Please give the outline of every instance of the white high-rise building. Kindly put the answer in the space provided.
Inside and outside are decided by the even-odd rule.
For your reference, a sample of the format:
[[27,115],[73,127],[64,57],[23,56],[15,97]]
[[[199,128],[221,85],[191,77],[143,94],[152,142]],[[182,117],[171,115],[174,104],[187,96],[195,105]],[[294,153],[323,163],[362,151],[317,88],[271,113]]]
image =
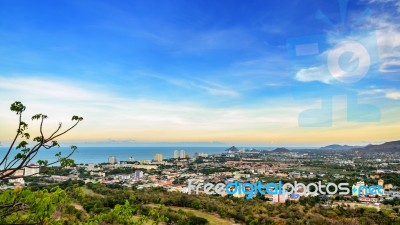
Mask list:
[[116,156],[109,156],[108,161],[109,164],[116,164],[118,162]]
[[154,161],[159,162],[163,161],[163,155],[161,154],[156,154],[154,157]]
[[30,176],[35,175],[33,176],[38,176],[40,171],[40,167],[34,164],[32,164],[28,165],[28,166],[24,168],[24,176]]
[[183,159],[186,158],[186,154],[185,150],[180,150],[179,158]]
[[174,159],[178,159],[180,156],[179,150],[174,150],[173,156],[174,154]]

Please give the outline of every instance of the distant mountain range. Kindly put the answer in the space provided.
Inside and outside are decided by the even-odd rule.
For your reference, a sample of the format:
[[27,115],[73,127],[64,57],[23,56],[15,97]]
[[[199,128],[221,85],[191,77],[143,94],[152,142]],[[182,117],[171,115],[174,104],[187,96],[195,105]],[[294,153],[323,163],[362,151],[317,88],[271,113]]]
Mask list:
[[334,145],[330,145],[323,147],[321,147],[320,150],[350,150],[356,148],[361,148],[364,146],[354,146],[346,145],[332,144]]
[[229,153],[236,153],[240,152],[245,153],[252,153],[267,152],[282,153],[286,152],[290,152],[290,150],[286,148],[280,147],[281,148],[277,148],[271,151],[269,150],[258,150],[254,148],[246,149],[239,150],[237,147],[233,146],[230,147],[225,150],[225,151]]
[[358,146],[342,145],[336,144],[330,145],[323,147],[320,148],[320,150],[351,150],[362,151],[381,152],[395,152],[400,151],[400,140],[398,141],[392,141],[377,145],[372,145],[372,144],[365,146]]
[[[396,141],[392,141],[377,145],[372,145],[372,144],[365,146],[356,146],[346,145],[334,144],[322,147],[317,150],[330,150],[353,151],[359,151],[382,152],[400,152],[400,140]],[[247,153],[253,153],[262,152],[266,153],[270,152],[277,153],[285,153],[292,151],[284,147],[280,147],[273,150],[258,150],[254,148],[246,149],[239,150],[236,146],[232,146],[225,150],[225,151],[229,153],[240,153],[238,152]],[[291,150],[293,151],[297,151],[295,150]]]
[[400,139],[399,141],[395,141],[387,142],[383,144],[377,145],[371,145],[371,144],[364,147],[358,148],[353,148],[352,150],[366,151],[375,152],[399,152],[400,150]]

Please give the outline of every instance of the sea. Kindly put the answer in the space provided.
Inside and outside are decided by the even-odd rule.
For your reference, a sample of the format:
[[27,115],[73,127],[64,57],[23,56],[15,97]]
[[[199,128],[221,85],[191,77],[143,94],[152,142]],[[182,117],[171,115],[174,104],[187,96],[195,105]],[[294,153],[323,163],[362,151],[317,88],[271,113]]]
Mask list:
[[[189,156],[193,157],[196,152],[200,152],[210,154],[220,154],[226,152],[224,151],[229,147],[175,147],[171,146],[167,147],[103,147],[78,147],[77,151],[70,157],[75,161],[76,164],[103,163],[107,163],[110,156],[115,156],[118,161],[127,161],[131,158],[136,161],[145,160],[152,160],[156,154],[162,154],[164,159],[173,158],[173,154],[174,150],[184,150]],[[31,162],[36,163],[38,159],[51,161],[52,163],[56,159],[55,155],[57,152],[61,152],[63,157],[64,156],[68,155],[71,151],[69,147],[61,147],[57,148],[47,149],[42,148],[36,156]],[[0,159],[2,159],[7,152],[8,148],[4,146],[0,146]],[[315,147],[290,147],[291,150],[314,149],[318,149]],[[277,147],[255,147],[260,150],[272,150]],[[9,159],[13,158],[19,151],[13,149],[9,157]],[[238,149],[245,148],[249,148],[247,147],[238,147]]]

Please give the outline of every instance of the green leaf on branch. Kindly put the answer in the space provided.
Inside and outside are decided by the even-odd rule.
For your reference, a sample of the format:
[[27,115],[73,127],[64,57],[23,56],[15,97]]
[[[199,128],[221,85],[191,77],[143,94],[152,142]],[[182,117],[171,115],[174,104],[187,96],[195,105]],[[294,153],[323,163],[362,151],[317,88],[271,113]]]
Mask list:
[[42,142],[44,140],[43,136],[40,136],[36,137],[32,140],[38,142]]
[[19,153],[15,155],[14,159],[22,159],[26,158],[26,155],[21,153]]
[[59,160],[61,167],[72,166],[74,165],[74,160],[73,160],[69,158],[60,158]]
[[21,102],[17,101],[12,104],[11,105],[10,110],[14,112],[16,112],[17,115],[23,113],[21,112],[25,111],[26,108]]
[[38,160],[37,162],[39,166],[47,166],[48,164],[48,160]]
[[31,138],[30,137],[30,134],[28,133],[24,133],[21,135],[27,139]]
[[72,117],[72,121],[76,120],[77,121],[82,121],[83,119],[83,118],[75,115]]
[[22,121],[20,122],[21,130],[23,130],[27,129],[28,125],[28,124]]
[[32,116],[32,120],[38,120],[42,118],[42,119],[46,119],[47,117],[47,115],[39,114],[35,114],[37,115]]
[[52,143],[51,147],[57,147],[55,146],[60,147],[59,143],[57,141],[53,140]]
[[16,147],[16,149],[25,148],[27,148],[25,147],[29,144],[25,141],[21,141]]

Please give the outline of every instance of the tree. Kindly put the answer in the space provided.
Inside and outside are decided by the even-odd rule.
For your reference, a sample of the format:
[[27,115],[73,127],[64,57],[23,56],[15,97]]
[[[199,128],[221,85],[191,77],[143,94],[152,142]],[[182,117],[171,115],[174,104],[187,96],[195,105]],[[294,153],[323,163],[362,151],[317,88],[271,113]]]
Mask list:
[[55,224],[55,220],[52,216],[58,206],[68,202],[68,199],[65,191],[57,187],[53,188],[50,190],[45,189],[34,192],[28,189],[23,189],[18,187],[13,190],[7,190],[0,194],[0,203],[2,207],[0,207],[0,224],[18,224],[22,223],[39,224]]
[[[34,143],[32,147],[28,147],[29,145],[30,134],[27,131],[29,125],[22,120],[22,114],[26,108],[21,102],[16,101],[11,105],[10,110],[19,116],[18,128],[15,136],[3,159],[0,158],[0,181],[14,178],[24,177],[24,175],[16,175],[15,172],[27,166],[42,148],[49,149],[60,146],[56,139],[70,131],[80,123],[84,118],[75,115],[71,118],[74,124],[65,130],[61,132],[62,124],[60,122],[57,129],[52,134],[47,137],[45,137],[43,130],[43,124],[47,116],[42,114],[37,114],[32,116],[32,120],[38,120],[40,123],[40,135],[31,139]],[[71,146],[71,152],[63,157],[61,151],[55,154],[56,159],[52,162],[45,160],[38,160],[39,167],[45,167],[59,163],[63,166],[73,165],[74,161],[69,157],[75,152],[77,148],[76,146]],[[13,151],[17,151],[14,157],[10,157]],[[15,143],[20,139],[19,144]]]

